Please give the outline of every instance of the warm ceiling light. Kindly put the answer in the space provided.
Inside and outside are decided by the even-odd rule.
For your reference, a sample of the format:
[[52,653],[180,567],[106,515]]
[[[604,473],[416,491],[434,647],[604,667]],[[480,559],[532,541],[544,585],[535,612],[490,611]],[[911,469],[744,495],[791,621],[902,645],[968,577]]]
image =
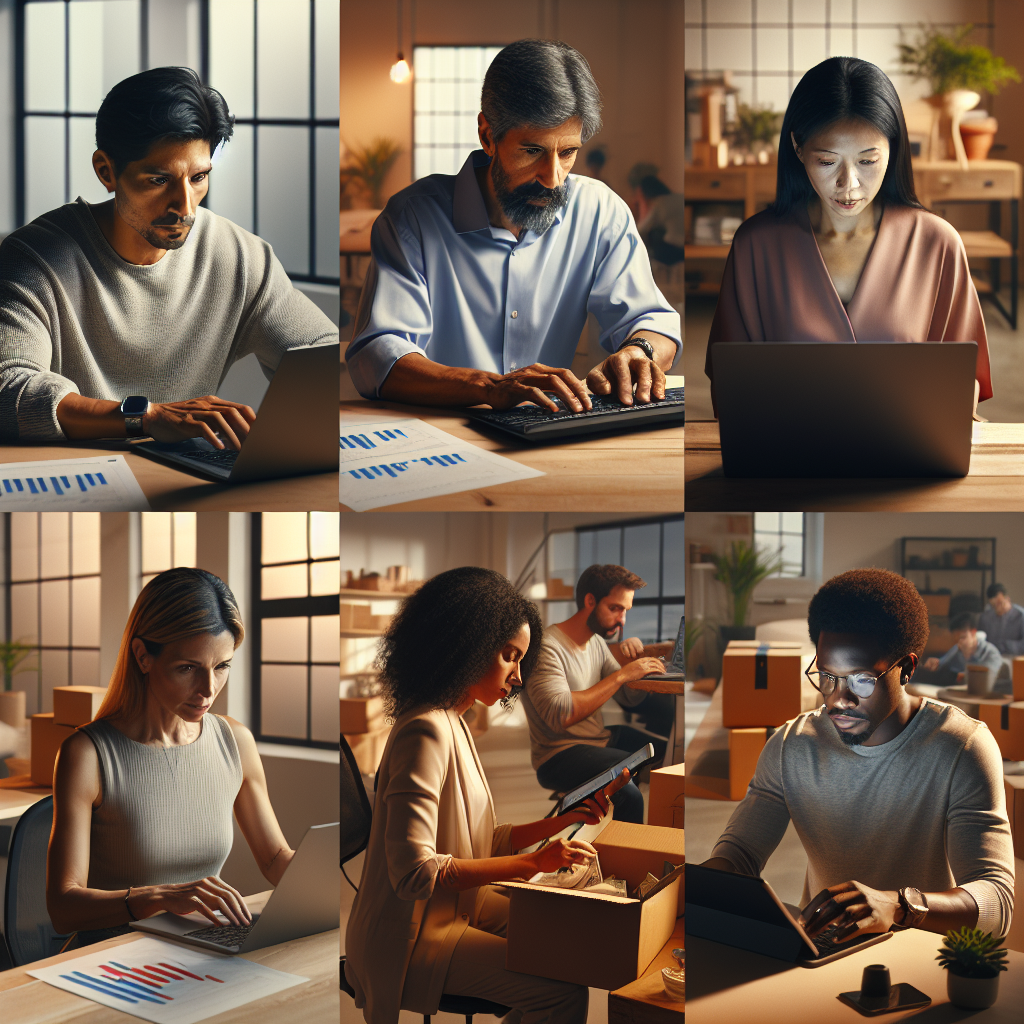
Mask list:
[[412,75],[412,70],[400,51],[397,59],[390,69],[390,77],[393,82],[400,84],[406,82]]

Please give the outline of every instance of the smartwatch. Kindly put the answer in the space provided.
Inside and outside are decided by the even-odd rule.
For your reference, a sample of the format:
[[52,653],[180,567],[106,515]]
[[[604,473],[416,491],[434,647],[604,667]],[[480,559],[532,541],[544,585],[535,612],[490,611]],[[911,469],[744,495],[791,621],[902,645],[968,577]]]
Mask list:
[[620,350],[626,347],[633,346],[640,348],[645,354],[649,360],[654,361],[655,355],[653,348],[649,342],[644,339],[638,337],[634,337],[626,341],[620,348]]
[[904,912],[902,924],[892,926],[894,930],[903,930],[914,927],[920,927],[928,912],[928,906],[926,898],[917,888],[905,887],[898,890],[898,900]]
[[145,436],[143,425],[143,418],[150,406],[148,398],[141,396],[130,396],[125,398],[121,404],[120,411],[124,417],[127,438],[136,438]]

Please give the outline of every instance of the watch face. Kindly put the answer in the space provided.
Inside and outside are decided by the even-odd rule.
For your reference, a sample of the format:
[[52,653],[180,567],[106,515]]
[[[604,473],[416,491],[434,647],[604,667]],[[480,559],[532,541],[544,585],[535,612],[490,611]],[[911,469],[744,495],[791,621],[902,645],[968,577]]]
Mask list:
[[122,401],[121,410],[124,415],[131,415],[138,416],[142,415],[147,411],[149,403],[148,398],[140,396],[129,396]]

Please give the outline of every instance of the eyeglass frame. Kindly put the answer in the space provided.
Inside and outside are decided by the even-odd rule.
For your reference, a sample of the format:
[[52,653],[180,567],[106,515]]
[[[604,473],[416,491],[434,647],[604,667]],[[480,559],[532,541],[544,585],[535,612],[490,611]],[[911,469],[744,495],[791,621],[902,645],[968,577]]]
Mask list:
[[[879,680],[895,668],[910,655],[904,655],[885,670],[877,675],[873,676],[873,682],[870,693],[860,694],[849,685],[849,676],[865,676],[872,677],[872,673],[864,672],[855,672],[844,675],[838,675],[828,672],[826,674],[836,679],[836,683],[827,693],[818,686],[811,677],[811,667],[816,664],[817,657],[816,655],[804,673],[810,683],[822,696],[827,697],[839,690],[840,685],[859,699],[866,700],[872,696]],[[818,670],[816,674],[820,676],[822,670]]]

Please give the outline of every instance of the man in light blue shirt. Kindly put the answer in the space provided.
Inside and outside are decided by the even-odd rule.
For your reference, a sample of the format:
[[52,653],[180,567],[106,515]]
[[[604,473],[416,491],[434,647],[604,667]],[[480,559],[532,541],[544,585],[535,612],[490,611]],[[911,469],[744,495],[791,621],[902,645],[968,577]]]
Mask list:
[[988,607],[979,615],[979,629],[984,629],[988,639],[1000,652],[1004,656],[1009,658],[1024,655],[1024,608],[1010,600],[1003,584],[995,582],[986,589]]
[[[989,669],[991,681],[995,682],[1002,665],[1002,658],[997,648],[987,640],[984,632],[978,630],[979,623],[977,613],[965,612],[954,617],[950,622],[950,630],[957,642],[940,658],[931,657],[924,662],[923,668],[936,674],[936,678],[928,680],[938,685],[953,685],[955,675],[955,683],[966,683],[965,675],[969,666],[983,666]],[[949,678],[943,678],[947,673]]]
[[429,175],[393,196],[371,230],[372,259],[346,359],[353,382],[363,396],[420,404],[510,407],[527,400],[555,410],[547,390],[578,411],[591,406],[586,386],[569,370],[589,310],[601,328],[600,343],[610,355],[588,373],[587,384],[593,394],[615,394],[625,405],[664,398],[665,375],[681,352],[680,318],[654,284],[648,257],[627,205],[601,181],[569,174],[580,147],[600,129],[600,96],[584,57],[564,43],[524,39],[505,48],[495,57],[485,77],[478,126],[482,149],[471,154],[458,175]]

